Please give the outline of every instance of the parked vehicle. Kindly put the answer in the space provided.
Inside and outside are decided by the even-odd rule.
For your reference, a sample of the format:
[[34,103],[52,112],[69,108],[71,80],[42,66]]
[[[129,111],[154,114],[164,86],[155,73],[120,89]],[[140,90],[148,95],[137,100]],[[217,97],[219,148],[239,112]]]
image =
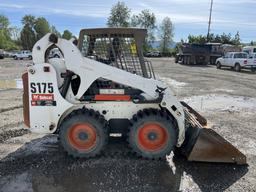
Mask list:
[[[109,136],[113,133],[120,134],[121,139],[126,139],[131,149],[131,154],[153,160],[163,159],[175,149],[192,161],[224,163],[235,163],[246,166],[246,156],[212,129],[206,127],[208,121],[185,102],[180,102],[171,89],[164,83],[155,79],[152,65],[143,59],[142,46],[147,34],[145,29],[133,28],[100,28],[98,29],[84,29],[80,31],[78,47],[74,46],[73,42],[60,39],[54,34],[47,34],[34,45],[33,51],[38,52],[36,48],[41,47],[40,54],[35,54],[34,65],[30,65],[22,76],[24,88],[23,93],[23,111],[24,123],[33,132],[48,134],[58,134],[61,146],[67,153],[75,158],[90,158],[101,154],[108,145],[108,141],[119,147],[123,147]],[[47,58],[48,51],[54,42],[64,54],[65,62],[61,59],[50,59],[42,64],[42,59]],[[136,53],[128,51],[134,42],[136,46]],[[115,54],[110,57],[110,51]]]
[[242,51],[247,53],[250,54],[256,53],[256,46],[246,46],[244,47],[243,47]]
[[1,48],[0,51],[0,59],[4,59],[4,52]]
[[146,53],[146,57],[160,57],[161,55],[162,54],[158,51],[151,51],[153,52],[148,52]]
[[6,51],[4,51],[4,57],[7,58],[10,56],[10,52]]
[[175,63],[179,63],[186,64],[190,65],[190,64],[194,65],[198,64],[203,65],[211,64],[215,64],[217,58],[218,58],[224,55],[228,52],[234,52],[241,51],[241,48],[237,46],[227,44],[215,43],[198,44],[194,43],[190,44],[189,43],[185,43],[179,48],[179,52],[176,56],[175,59]]
[[[256,64],[256,53],[253,53],[249,55],[248,64],[252,66],[255,66]],[[251,69],[254,73],[256,70],[256,68],[254,67]]]
[[242,70],[240,69],[250,69],[253,71],[255,71],[256,67],[256,63],[255,65],[252,61],[251,63],[247,53],[243,52],[229,52],[224,56],[217,59],[216,62],[217,69],[219,69],[222,67],[230,67],[236,71],[238,72]]
[[27,58],[31,60],[32,60],[32,55],[31,51],[27,50],[23,50],[18,52],[17,52],[13,54],[13,57],[15,60]]

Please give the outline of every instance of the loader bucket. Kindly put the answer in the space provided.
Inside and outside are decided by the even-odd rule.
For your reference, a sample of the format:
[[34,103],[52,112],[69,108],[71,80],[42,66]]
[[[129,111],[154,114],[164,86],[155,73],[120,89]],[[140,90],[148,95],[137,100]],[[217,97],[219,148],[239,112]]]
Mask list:
[[[185,135],[185,140],[181,148],[181,152],[186,156],[189,161],[211,162],[222,163],[227,163],[246,164],[246,156],[243,154],[235,147],[221,136],[212,129],[208,128],[204,128],[200,123],[196,124],[187,127]],[[190,116],[189,120],[195,122],[196,118],[192,119],[193,115],[187,111],[186,114]]]
[[230,143],[213,130],[212,129],[204,128],[197,128],[196,132],[197,136],[193,135],[187,136],[191,138],[185,142],[187,142],[187,148],[191,148],[188,150],[186,155],[189,161],[213,162],[225,163],[229,163],[246,164],[246,158],[244,154],[243,154],[236,148]]

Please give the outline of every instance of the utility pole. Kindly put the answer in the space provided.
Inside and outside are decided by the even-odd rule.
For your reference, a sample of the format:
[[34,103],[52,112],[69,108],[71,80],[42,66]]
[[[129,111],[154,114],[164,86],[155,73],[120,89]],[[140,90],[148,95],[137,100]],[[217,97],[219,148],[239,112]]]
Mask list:
[[211,25],[212,9],[213,5],[213,0],[211,0],[210,13],[209,18],[208,27],[207,40],[209,42],[210,29]]

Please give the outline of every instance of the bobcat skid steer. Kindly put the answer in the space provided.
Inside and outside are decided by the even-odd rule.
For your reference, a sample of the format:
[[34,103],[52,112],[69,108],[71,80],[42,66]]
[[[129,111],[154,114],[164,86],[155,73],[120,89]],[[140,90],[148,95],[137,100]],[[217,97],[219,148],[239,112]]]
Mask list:
[[[87,158],[100,154],[107,144],[110,134],[117,133],[126,137],[129,145],[136,155],[151,159],[163,158],[175,149],[181,151],[190,161],[220,162],[246,164],[246,157],[227,141],[211,129],[205,128],[206,120],[184,102],[178,101],[171,89],[161,81],[155,79],[154,72],[150,62],[146,61],[143,56],[142,48],[146,33],[145,29],[123,28],[101,28],[99,29],[85,29],[80,32],[79,41],[67,40],[59,38],[53,34],[47,34],[33,46],[33,64],[27,68],[27,72],[23,74],[24,93],[23,97],[24,107],[24,122],[33,132],[42,133],[54,133],[59,134],[60,142],[66,152],[74,157]],[[48,58],[50,51],[58,48],[64,58]]]

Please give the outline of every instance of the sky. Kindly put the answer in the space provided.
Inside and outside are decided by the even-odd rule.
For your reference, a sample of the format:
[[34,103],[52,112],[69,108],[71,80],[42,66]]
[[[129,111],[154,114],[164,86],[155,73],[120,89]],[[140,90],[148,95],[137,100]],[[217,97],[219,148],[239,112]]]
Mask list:
[[[80,29],[84,28],[105,27],[112,5],[116,4],[118,0],[39,0],[0,0],[0,14],[3,14],[9,18],[12,26],[22,27],[21,18],[26,14],[30,14],[44,17],[61,32],[67,29],[77,36],[78,36]],[[194,35],[206,35],[207,33],[210,5],[210,0],[132,0],[128,1],[123,1],[131,10],[132,14],[137,14],[144,9],[148,9],[155,14],[157,21],[157,25],[159,25],[164,17],[170,17],[174,25],[174,41],[178,42],[182,38],[185,40],[189,34]],[[239,31],[242,42],[247,43],[252,40],[256,41],[256,24],[255,20],[256,16],[256,0],[213,0],[213,6],[211,32],[217,34],[230,33],[234,36],[238,30]]]

